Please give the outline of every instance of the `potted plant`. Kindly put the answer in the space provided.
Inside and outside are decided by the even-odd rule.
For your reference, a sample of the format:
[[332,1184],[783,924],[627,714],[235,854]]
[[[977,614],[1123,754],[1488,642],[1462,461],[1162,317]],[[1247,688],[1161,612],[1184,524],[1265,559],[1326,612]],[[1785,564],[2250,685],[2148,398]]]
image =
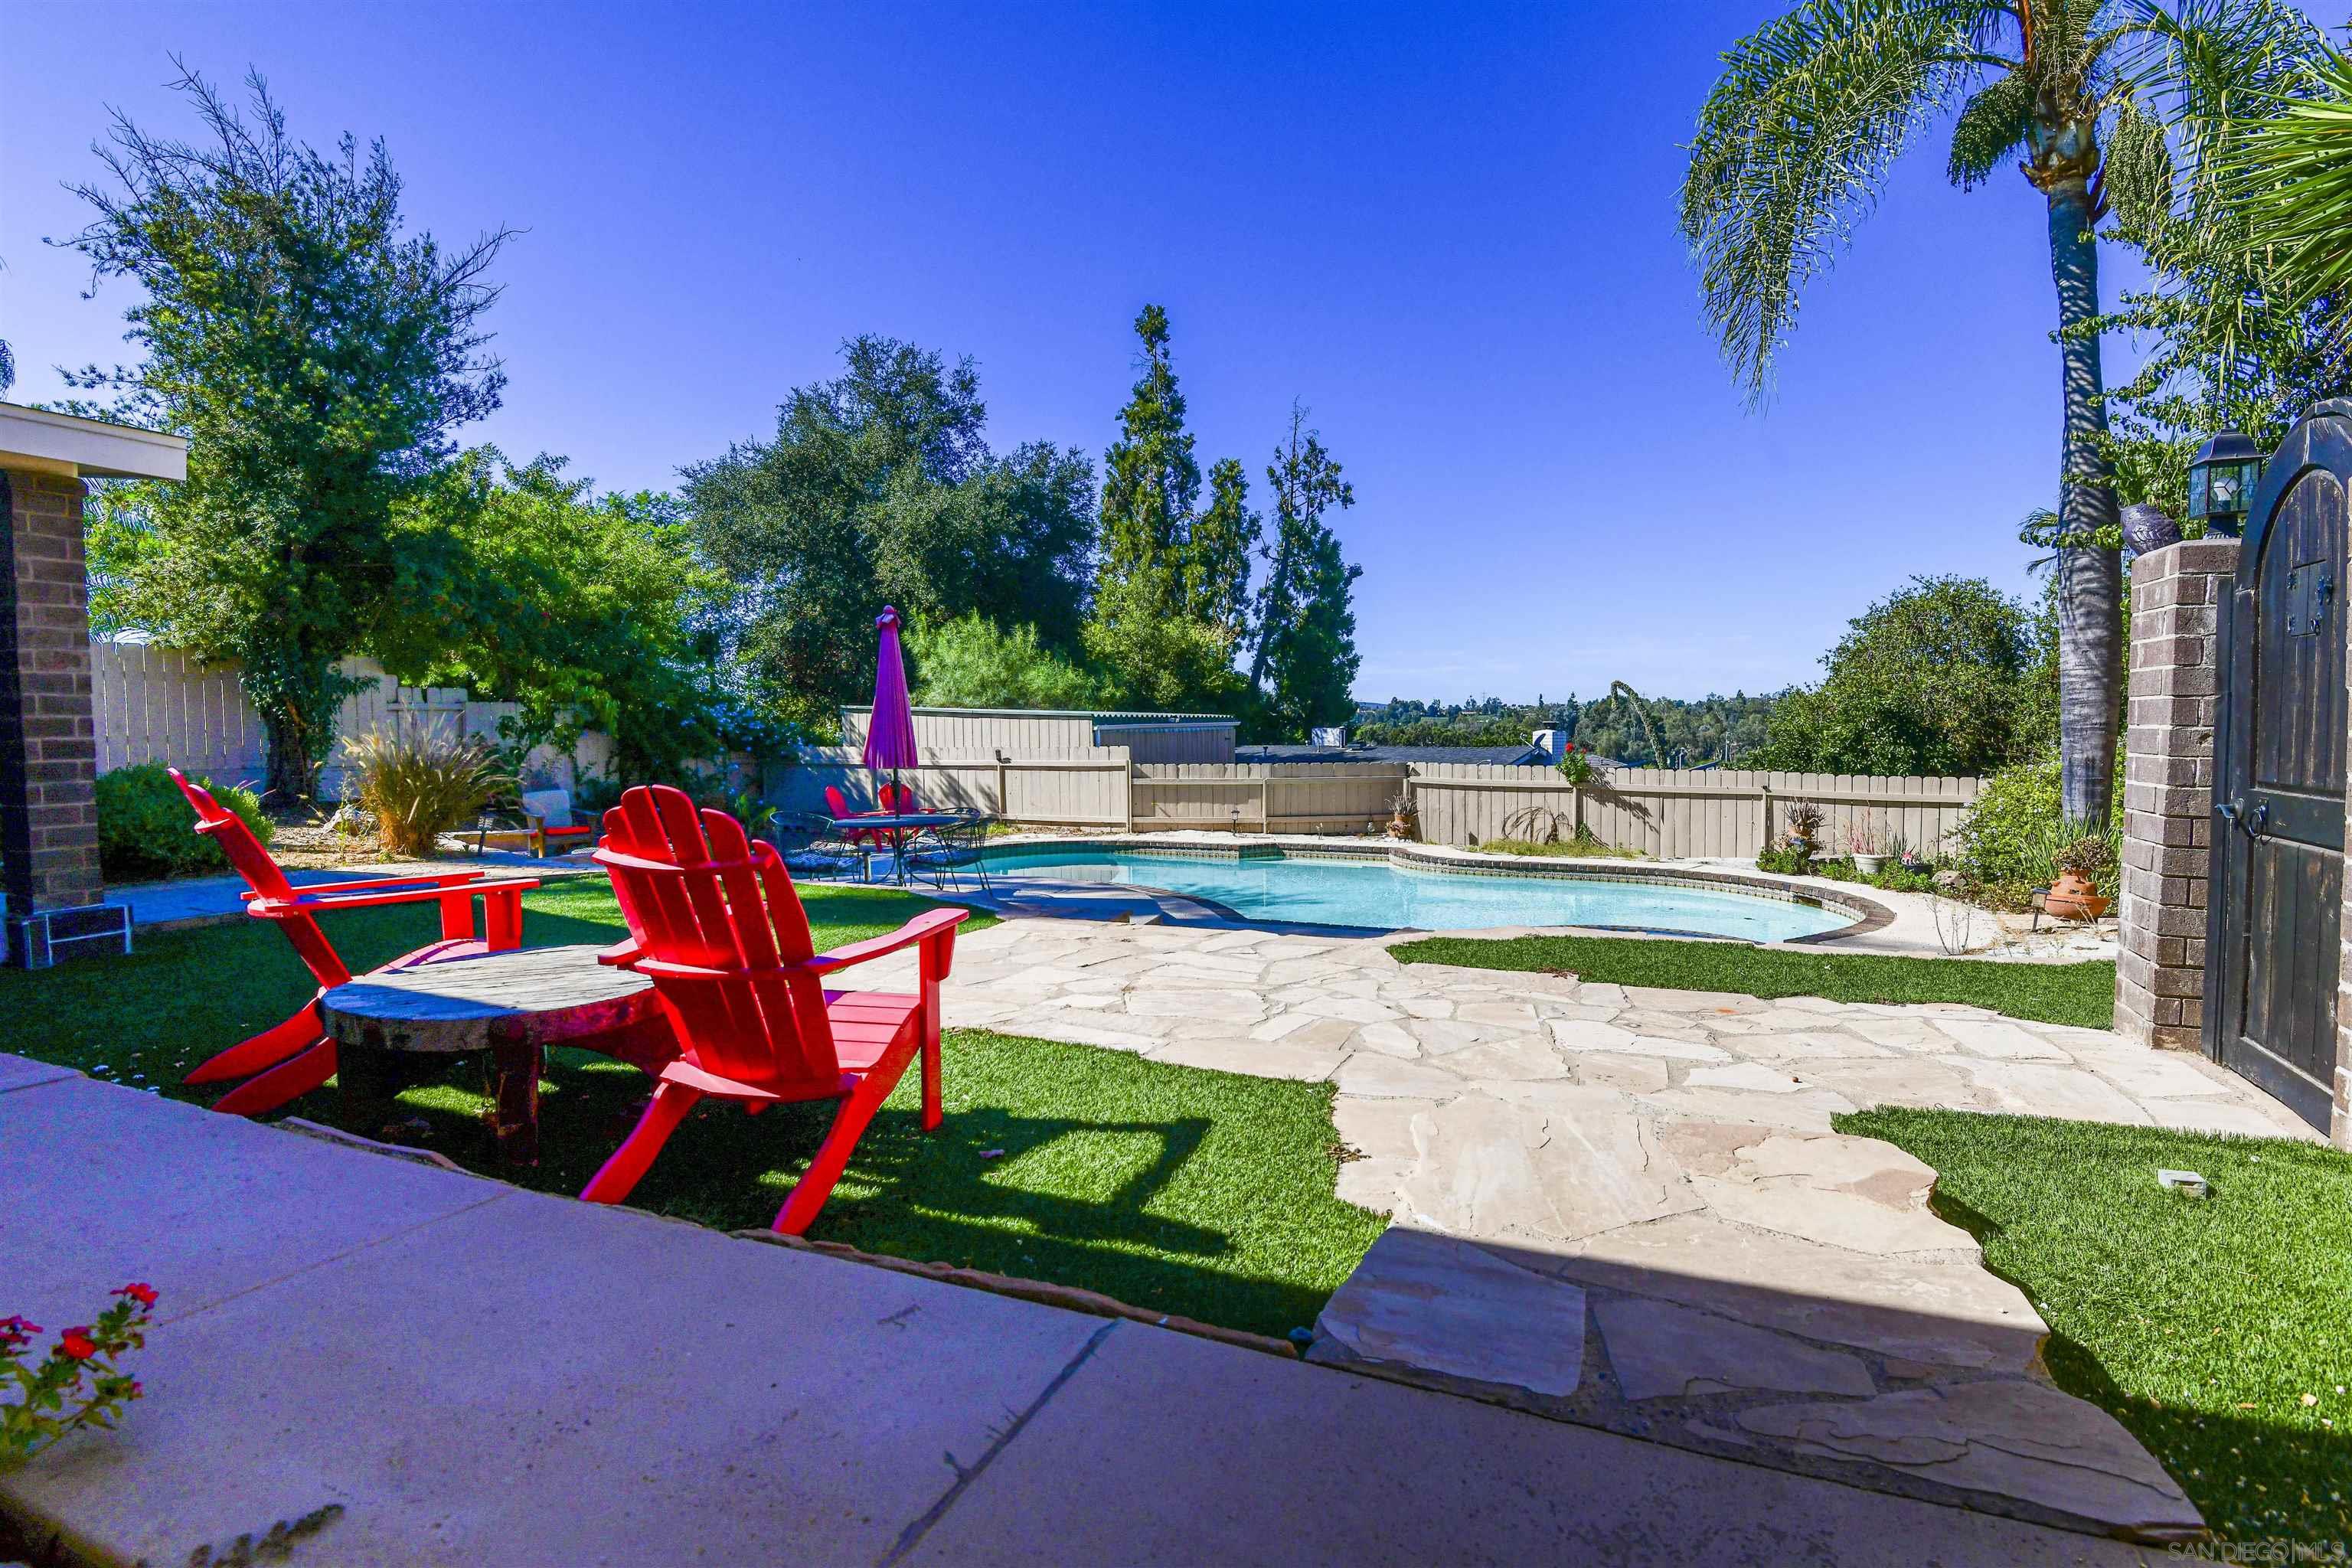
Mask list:
[[1414,837],[1413,808],[1410,794],[1401,792],[1391,800],[1391,816],[1387,825],[1386,831],[1388,837],[1407,841]]
[[1883,828],[1874,813],[1866,813],[1847,829],[1848,847],[1857,870],[1865,877],[1876,877],[1881,870],[1888,854]]
[[1788,833],[1786,845],[1802,859],[1809,860],[1819,845],[1823,816],[1821,806],[1809,801],[1790,804],[1787,811]]
[[2063,919],[2095,920],[2106,913],[2111,901],[2098,892],[2095,879],[2115,868],[2115,852],[2108,839],[2103,836],[2084,836],[2064,846],[2053,858],[2058,876],[2044,896],[2044,907],[2048,913]]

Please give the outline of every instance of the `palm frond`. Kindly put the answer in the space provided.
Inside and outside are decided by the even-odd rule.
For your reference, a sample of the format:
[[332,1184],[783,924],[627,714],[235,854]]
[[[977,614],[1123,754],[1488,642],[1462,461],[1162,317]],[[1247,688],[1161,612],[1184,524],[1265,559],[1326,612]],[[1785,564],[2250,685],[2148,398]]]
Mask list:
[[1701,111],[1681,196],[1681,226],[1701,268],[1704,310],[1735,373],[1753,395],[1761,395],[1775,355],[1793,327],[1801,289],[1827,266],[1878,198],[1887,168],[1926,117],[1945,105],[1975,68],[1962,57],[1981,25],[1986,0],[1807,0],[1742,40],[1724,56],[1724,70]]
[[2352,327],[2352,309],[2340,302],[2352,298],[2352,58],[2329,50],[2311,72],[2312,97],[2280,104],[2273,114],[2249,132],[2232,161],[2252,243],[2269,253],[2297,303],[2306,304],[2326,297],[2340,301],[2335,312],[2340,330]]

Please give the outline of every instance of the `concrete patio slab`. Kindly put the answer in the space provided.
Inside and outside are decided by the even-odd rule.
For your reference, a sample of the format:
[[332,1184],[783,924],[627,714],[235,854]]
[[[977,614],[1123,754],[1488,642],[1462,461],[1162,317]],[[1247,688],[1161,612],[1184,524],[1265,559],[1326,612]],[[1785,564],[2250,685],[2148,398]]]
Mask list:
[[1120,1326],[900,1560],[924,1565],[1121,1564],[1123,1568],[1269,1568],[1606,1563],[1632,1568],[1942,1568],[1997,1564],[2031,1568],[2116,1568],[2157,1561],[2130,1547],[1706,1457],[1458,1399],[1438,1399],[1412,1389]]
[[108,1291],[130,1280],[148,1280],[163,1291],[157,1321],[167,1323],[499,1197],[510,1189],[480,1178],[393,1161],[352,1161],[346,1151],[189,1105],[75,1076],[0,1097],[0,1259],[11,1288],[9,1310],[47,1324],[85,1321],[104,1304]]
[[113,1437],[74,1445],[8,1485],[16,1496],[121,1561],[184,1562],[190,1550],[338,1502],[345,1514],[300,1561],[563,1568],[585,1563],[772,1562],[784,1542],[799,1562],[876,1562],[1084,1349],[1102,1321],[621,1211],[500,1188],[505,1196],[155,1332],[139,1364],[149,1395]]
[[30,1088],[65,1079],[81,1076],[74,1069],[13,1055],[0,1054],[0,1094]]

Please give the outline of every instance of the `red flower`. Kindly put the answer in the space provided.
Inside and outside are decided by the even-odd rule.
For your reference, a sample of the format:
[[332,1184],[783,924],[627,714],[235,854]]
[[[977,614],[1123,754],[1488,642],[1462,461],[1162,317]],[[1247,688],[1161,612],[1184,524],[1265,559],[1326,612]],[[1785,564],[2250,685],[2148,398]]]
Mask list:
[[40,1326],[19,1316],[13,1316],[5,1319],[0,1319],[0,1352],[11,1352],[29,1342],[33,1336],[42,1331]]
[[133,1282],[110,1293],[131,1299],[143,1307],[152,1307],[156,1301],[158,1293],[151,1285],[142,1282]]
[[58,1352],[69,1359],[79,1361],[87,1360],[96,1354],[98,1347],[89,1336],[89,1325],[65,1330],[58,1347]]

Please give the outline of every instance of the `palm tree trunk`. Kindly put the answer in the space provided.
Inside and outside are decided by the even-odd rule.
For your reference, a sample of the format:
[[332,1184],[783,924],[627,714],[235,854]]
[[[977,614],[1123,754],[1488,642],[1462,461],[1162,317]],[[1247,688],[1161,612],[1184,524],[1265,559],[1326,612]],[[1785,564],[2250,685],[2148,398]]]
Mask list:
[[2116,760],[2121,689],[2120,629],[2122,584],[2119,550],[2099,541],[2116,522],[2116,503],[2101,440],[2106,430],[2099,339],[2085,328],[2099,311],[2094,202],[2084,180],[2064,179],[2046,187],[2051,257],[2059,305],[2063,409],[2062,543],[2057,563],[2059,717],[2063,808],[2068,819],[2103,827],[2108,816]]

